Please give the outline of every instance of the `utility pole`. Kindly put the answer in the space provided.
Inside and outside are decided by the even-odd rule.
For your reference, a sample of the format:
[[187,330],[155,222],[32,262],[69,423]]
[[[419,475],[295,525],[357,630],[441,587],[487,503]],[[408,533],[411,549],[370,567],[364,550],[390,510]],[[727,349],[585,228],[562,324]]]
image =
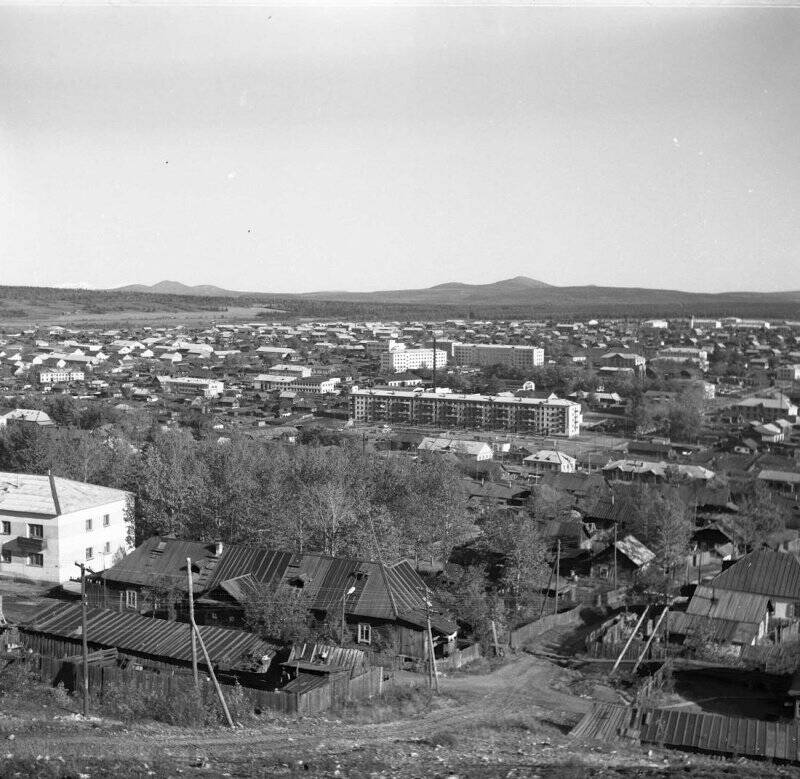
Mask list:
[[614,546],[613,550],[614,572],[614,590],[616,591],[618,587],[618,577],[617,554],[618,526],[615,521],[614,528]]
[[561,540],[557,539],[557,551],[555,571],[555,595],[554,614],[558,614],[559,590],[559,576],[561,545]]
[[80,568],[81,574],[81,626],[82,648],[83,690],[83,699],[82,712],[84,717],[88,716],[89,676],[87,624],[88,619],[87,614],[86,586],[85,575],[85,563],[74,563]]
[[192,668],[195,688],[199,691],[199,679],[198,664],[197,645],[194,627],[195,621],[194,612],[193,589],[192,564],[191,558],[187,558],[188,600],[190,628],[191,644]]
[[430,615],[430,602],[426,593],[425,597],[426,607],[427,636],[428,640],[429,658],[429,669],[430,673],[436,693],[439,694],[439,689],[438,672],[435,658]]

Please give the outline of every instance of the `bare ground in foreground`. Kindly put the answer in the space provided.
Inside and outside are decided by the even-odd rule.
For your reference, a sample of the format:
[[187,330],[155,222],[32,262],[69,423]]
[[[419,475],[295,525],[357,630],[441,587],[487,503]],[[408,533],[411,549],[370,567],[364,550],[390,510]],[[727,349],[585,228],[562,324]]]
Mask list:
[[220,728],[195,730],[150,723],[128,725],[104,719],[84,721],[54,703],[46,705],[4,698],[0,724],[0,775],[4,777],[209,776],[476,777],[693,776],[800,775],[793,768],[757,763],[736,763],[664,750],[649,750],[633,744],[574,743],[567,732],[588,708],[591,700],[568,692],[577,675],[542,659],[523,653],[491,673],[455,675],[441,679],[442,695],[430,698],[421,691],[414,711],[404,710],[380,700],[323,717],[286,718],[263,715],[261,721],[232,731]]

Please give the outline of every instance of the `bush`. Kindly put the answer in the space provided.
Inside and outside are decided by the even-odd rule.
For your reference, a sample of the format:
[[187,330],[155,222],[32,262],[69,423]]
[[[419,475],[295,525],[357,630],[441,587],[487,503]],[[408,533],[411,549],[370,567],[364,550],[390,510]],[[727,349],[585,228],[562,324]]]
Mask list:
[[29,690],[34,685],[40,683],[39,675],[36,669],[29,659],[25,657],[7,661],[0,669],[0,696],[22,694]]
[[197,727],[222,721],[223,717],[218,715],[213,702],[208,699],[207,690],[196,691],[192,685],[185,689],[173,690],[168,693],[162,689],[129,688],[125,685],[110,683],[104,687],[101,703],[101,707],[104,713],[127,722],[143,719],[150,719],[173,725],[193,726]]

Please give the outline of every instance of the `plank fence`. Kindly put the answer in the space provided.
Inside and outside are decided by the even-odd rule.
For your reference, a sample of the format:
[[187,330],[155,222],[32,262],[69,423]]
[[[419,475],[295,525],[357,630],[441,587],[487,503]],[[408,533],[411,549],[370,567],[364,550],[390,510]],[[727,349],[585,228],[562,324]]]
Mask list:
[[[382,667],[369,667],[366,672],[352,679],[340,674],[327,684],[302,692],[271,690],[242,685],[241,689],[254,708],[268,709],[288,714],[310,715],[319,713],[346,702],[367,699],[382,692],[384,671]],[[123,689],[131,693],[138,692],[163,696],[172,696],[190,692],[194,685],[192,674],[181,671],[156,672],[89,665],[89,694],[101,699],[111,690]],[[56,687],[60,682],[68,690],[81,690],[83,685],[83,669],[81,663],[48,656],[32,655],[27,660],[38,673],[41,680]],[[219,679],[224,692],[230,692],[234,686],[233,680],[223,678]],[[211,680],[201,672],[202,683],[209,685]]]
[[456,670],[467,664],[476,660],[483,656],[480,644],[476,643],[461,649],[456,649],[448,656],[444,658],[437,658],[437,668],[441,671],[449,671]]
[[555,614],[551,614],[515,629],[511,631],[508,645],[512,648],[519,648],[529,641],[557,627],[569,626],[581,624],[582,620],[581,614],[585,609],[585,605],[579,605],[571,609]]

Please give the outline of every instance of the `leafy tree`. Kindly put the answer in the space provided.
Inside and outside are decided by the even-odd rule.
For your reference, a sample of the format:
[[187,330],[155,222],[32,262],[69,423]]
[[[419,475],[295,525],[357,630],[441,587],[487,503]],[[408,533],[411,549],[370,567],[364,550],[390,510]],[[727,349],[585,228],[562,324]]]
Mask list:
[[668,432],[671,439],[681,441],[691,441],[696,439],[703,422],[704,408],[704,402],[701,394],[693,390],[688,390],[680,393],[675,403],[670,405],[667,416]]
[[498,634],[503,632],[506,618],[503,599],[492,591],[485,567],[480,565],[472,565],[464,567],[457,566],[457,573],[451,580],[439,586],[436,590],[437,599],[445,606],[446,610],[453,614],[463,629],[481,643],[486,650],[493,640],[492,621]]
[[274,590],[265,585],[260,586],[250,595],[245,604],[245,619],[249,629],[266,640],[282,644],[301,643],[312,636],[311,598],[301,589],[285,583]]
[[540,524],[533,516],[499,511],[491,514],[484,520],[483,526],[485,542],[491,550],[502,556],[500,583],[509,598],[509,621],[514,624],[529,614],[538,601],[543,587],[548,580],[550,569],[549,543],[542,532]]
[[739,505],[739,512],[736,523],[741,537],[736,540],[741,541],[747,549],[752,549],[764,543],[770,534],[785,529],[786,513],[782,506],[776,501],[773,493],[762,483],[757,481],[754,485],[751,492],[741,499]]
[[200,520],[203,515],[201,508],[205,502],[207,470],[202,462],[197,458],[193,438],[189,433],[179,430],[171,430],[157,435],[154,441],[147,446],[144,452],[138,491],[140,512],[137,518],[137,534],[142,538],[155,534],[173,533],[203,540],[212,540],[217,528],[205,526]]

